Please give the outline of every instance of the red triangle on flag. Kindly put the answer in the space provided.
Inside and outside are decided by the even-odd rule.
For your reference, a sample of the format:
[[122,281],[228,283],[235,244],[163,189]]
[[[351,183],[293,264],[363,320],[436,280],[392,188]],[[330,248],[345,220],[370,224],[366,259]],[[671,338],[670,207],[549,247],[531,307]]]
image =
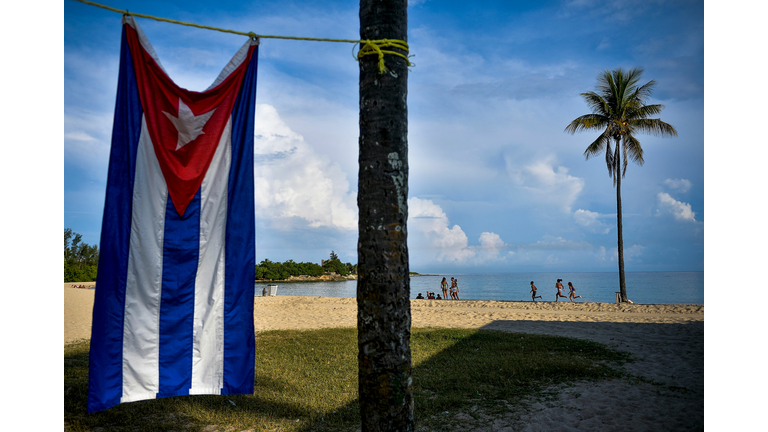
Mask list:
[[187,207],[199,189],[212,160],[237,98],[253,49],[249,51],[246,59],[217,86],[204,92],[195,92],[181,88],[173,82],[141,44],[136,30],[125,24],[126,34],[132,55],[137,84],[147,126],[161,170],[167,183],[169,195],[179,215],[183,215]]

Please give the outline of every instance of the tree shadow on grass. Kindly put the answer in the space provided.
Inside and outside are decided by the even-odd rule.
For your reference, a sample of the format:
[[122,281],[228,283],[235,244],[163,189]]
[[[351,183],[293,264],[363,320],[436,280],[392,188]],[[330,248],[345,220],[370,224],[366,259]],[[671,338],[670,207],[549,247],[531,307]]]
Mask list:
[[[88,359],[88,346],[86,342],[65,351],[65,420],[71,430],[87,430],[100,427],[104,430],[190,431],[197,430],[283,430],[298,431],[359,430],[360,416],[357,395],[357,331],[353,328],[303,331],[273,331],[258,334],[254,395],[202,396],[177,397],[123,404],[98,413],[86,415]],[[411,339],[416,424],[433,429],[455,421],[453,413],[478,409],[486,413],[504,411],[552,385],[576,380],[613,378],[624,375],[620,366],[631,359],[628,355],[591,341],[552,336],[485,330],[451,329],[412,329]]]

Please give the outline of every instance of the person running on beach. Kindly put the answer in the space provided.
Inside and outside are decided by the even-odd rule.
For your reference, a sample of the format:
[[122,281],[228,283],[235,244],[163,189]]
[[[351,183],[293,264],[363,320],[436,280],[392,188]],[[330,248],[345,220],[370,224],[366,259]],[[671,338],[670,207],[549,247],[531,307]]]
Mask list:
[[557,302],[560,297],[567,298],[563,293],[564,285],[561,283],[562,279],[557,279],[556,288],[557,288],[556,301]]
[[534,281],[531,281],[531,285],[532,301],[536,302],[535,301],[536,298],[543,298],[540,296],[536,296],[537,290],[536,286],[534,285]]
[[443,277],[441,284],[441,288],[443,296],[443,298],[447,298],[448,296],[448,284],[445,277]]
[[570,291],[569,297],[571,302],[574,302],[574,299],[577,298],[582,298],[582,296],[575,296],[575,289],[571,282],[568,282],[568,286]]

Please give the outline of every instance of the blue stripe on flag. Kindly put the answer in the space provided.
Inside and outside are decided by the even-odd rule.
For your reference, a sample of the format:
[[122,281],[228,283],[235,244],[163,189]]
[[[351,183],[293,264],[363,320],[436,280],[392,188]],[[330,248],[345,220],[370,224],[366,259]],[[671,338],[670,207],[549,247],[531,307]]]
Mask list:
[[162,297],[160,309],[159,390],[157,397],[188,395],[192,380],[192,357],[193,321],[195,301],[195,278],[198,264],[200,241],[200,190],[189,204],[183,216],[179,216],[171,199],[167,199],[163,253]]
[[233,121],[232,134],[232,159],[228,195],[228,215],[226,233],[226,240],[224,342],[224,381],[222,394],[231,394],[254,393],[254,374],[255,348],[253,314],[254,298],[255,242],[254,173],[254,127],[258,46],[252,57],[232,114]]
[[123,317],[131,221],[131,210],[136,157],[143,113],[138,92],[131,54],[127,44],[125,29],[123,29],[120,66],[105,203],[100,243],[98,273],[93,313],[91,347],[89,355],[89,382],[88,413],[102,410],[120,403],[122,392],[122,357],[118,354],[122,351]]

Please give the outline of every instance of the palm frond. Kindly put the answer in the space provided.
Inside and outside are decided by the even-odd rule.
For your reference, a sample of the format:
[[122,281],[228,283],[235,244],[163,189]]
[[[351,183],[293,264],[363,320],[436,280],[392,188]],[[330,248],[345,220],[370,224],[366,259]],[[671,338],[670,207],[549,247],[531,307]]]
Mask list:
[[633,98],[643,104],[649,99],[654,90],[656,84],[656,80],[652,80],[647,83],[637,88],[634,93]]
[[673,126],[658,119],[639,119],[631,121],[633,129],[634,129],[657,136],[677,136],[677,131]]
[[624,178],[626,174],[626,172],[628,165],[628,157],[627,142],[627,138],[625,135],[623,138],[622,155],[623,153],[623,161],[622,178]]
[[[630,135],[625,135],[623,138],[624,141],[625,165],[627,156],[634,162],[641,166],[644,164],[643,151],[642,145],[640,143],[634,136]],[[626,171],[626,165],[624,170]]]
[[663,110],[665,106],[660,104],[648,105],[644,105],[637,103],[632,106],[630,113],[628,113],[627,118],[631,120],[634,119],[645,119],[653,115],[659,114]]
[[580,131],[598,129],[604,129],[610,119],[605,116],[597,114],[588,114],[579,117],[571,122],[565,129],[566,132],[573,134]]
[[608,139],[607,142],[605,154],[606,165],[608,169],[608,173],[609,177],[613,177],[614,169],[613,153],[611,147],[610,143],[610,139]]
[[596,93],[592,92],[581,93],[581,95],[589,107],[592,113],[605,115],[610,117],[611,113],[610,106],[605,99]]
[[644,69],[640,67],[634,67],[627,72],[623,77],[626,84],[626,88],[634,90],[637,86],[637,84],[642,76]]
[[606,144],[610,150],[610,136],[604,132],[594,141],[588,146],[584,153],[585,159],[587,160],[591,157],[601,153],[606,146]]

